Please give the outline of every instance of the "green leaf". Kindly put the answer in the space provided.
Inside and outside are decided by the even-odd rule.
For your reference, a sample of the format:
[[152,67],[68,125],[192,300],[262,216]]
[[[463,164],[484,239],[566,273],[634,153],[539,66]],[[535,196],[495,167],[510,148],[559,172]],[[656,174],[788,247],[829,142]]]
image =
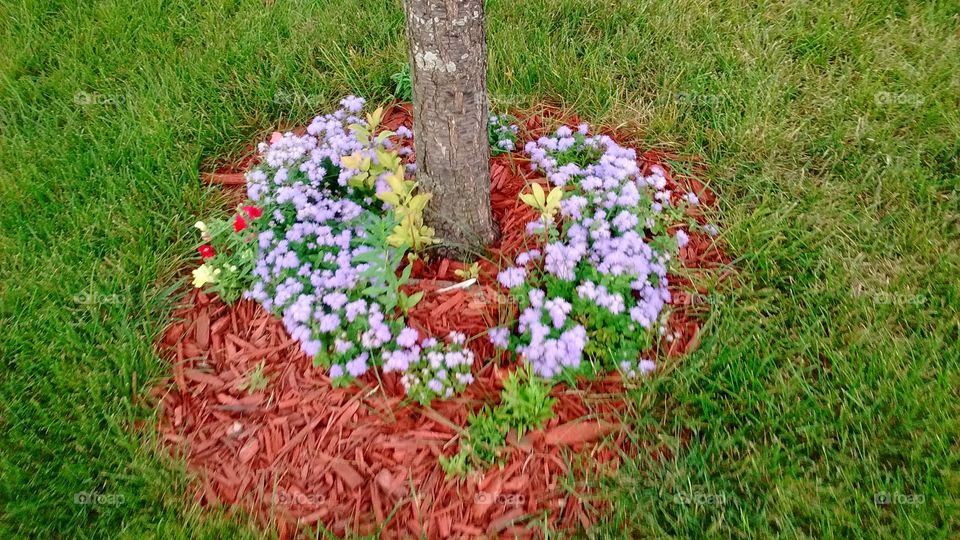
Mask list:
[[407,265],[402,271],[400,279],[400,283],[406,283],[412,273],[413,265]]
[[381,286],[371,285],[364,289],[361,294],[365,296],[381,296],[387,291],[387,287]]
[[422,299],[424,295],[424,291],[418,291],[408,297],[407,306],[408,309],[415,307]]

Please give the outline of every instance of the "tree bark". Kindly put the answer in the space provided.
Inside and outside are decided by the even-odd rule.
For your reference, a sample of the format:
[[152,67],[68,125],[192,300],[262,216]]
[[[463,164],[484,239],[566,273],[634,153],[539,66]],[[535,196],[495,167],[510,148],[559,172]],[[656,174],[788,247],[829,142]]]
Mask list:
[[435,229],[447,254],[465,255],[495,240],[498,234],[490,210],[489,146],[487,133],[486,54],[483,0],[404,0],[409,57],[412,77],[414,132],[418,183],[422,190],[434,194],[425,213],[426,223]]

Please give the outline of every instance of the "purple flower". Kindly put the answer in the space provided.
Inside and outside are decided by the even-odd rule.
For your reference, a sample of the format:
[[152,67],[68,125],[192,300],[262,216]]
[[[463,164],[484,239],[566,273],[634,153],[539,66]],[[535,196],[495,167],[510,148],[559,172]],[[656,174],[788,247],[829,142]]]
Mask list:
[[541,232],[546,228],[541,218],[537,218],[526,225],[526,233],[529,235],[536,234]]
[[538,289],[531,289],[528,293],[528,299],[532,307],[542,307],[545,297],[545,291]]
[[462,345],[466,342],[466,335],[460,332],[454,331],[449,333],[448,337],[448,341],[455,344]]
[[562,328],[566,320],[566,316],[569,314],[572,308],[571,304],[562,298],[558,297],[549,300],[544,304],[544,308],[548,313],[552,321],[553,326],[558,329]]
[[534,249],[528,251],[522,252],[518,254],[515,260],[516,264],[520,266],[524,266],[533,260],[535,260],[541,257],[541,251]]
[[357,316],[366,312],[367,306],[364,300],[360,299],[353,302],[348,303],[345,308],[346,312],[346,317],[349,322],[353,322]]
[[574,269],[584,255],[585,249],[581,244],[568,245],[558,242],[554,242],[547,245],[545,249],[545,263],[544,268],[547,272],[552,274],[563,280],[572,281],[575,277]]
[[653,372],[656,368],[656,364],[651,360],[645,359],[641,359],[638,366],[642,375],[648,375]]
[[335,314],[327,314],[320,318],[319,331],[324,333],[328,333],[333,331],[340,327],[340,317]]
[[343,108],[347,111],[353,113],[357,113],[361,111],[366,101],[363,98],[350,95],[343,99],[340,103]]
[[488,330],[487,336],[493,345],[501,349],[507,349],[509,342],[509,330],[504,327],[496,327]]
[[323,297],[323,301],[325,304],[333,309],[338,310],[342,308],[348,301],[348,297],[344,294],[340,292],[335,292],[326,295]]
[[407,348],[412,348],[416,343],[419,337],[418,332],[414,329],[406,326],[399,334],[396,340],[398,345]]
[[334,341],[334,348],[335,352],[339,354],[343,354],[349,351],[353,346],[352,342],[337,338]]
[[526,270],[522,267],[510,267],[498,273],[498,282],[504,287],[510,289],[522,285],[526,277]]
[[306,356],[311,357],[316,356],[319,351],[321,347],[321,342],[314,340],[310,340],[306,341],[301,341],[301,349]]
[[354,377],[358,377],[364,374],[368,369],[367,365],[368,353],[363,353],[347,363],[346,368],[348,373]]

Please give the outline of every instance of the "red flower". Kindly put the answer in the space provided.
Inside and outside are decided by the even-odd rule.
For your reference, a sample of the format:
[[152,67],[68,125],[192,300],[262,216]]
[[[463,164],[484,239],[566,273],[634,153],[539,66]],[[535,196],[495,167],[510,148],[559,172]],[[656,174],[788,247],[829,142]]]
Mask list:
[[234,225],[234,231],[239,232],[246,228],[247,223],[240,214],[237,214],[235,218]]
[[262,215],[262,211],[260,208],[253,206],[245,206],[242,208],[249,218],[254,219],[258,218]]
[[208,244],[206,244],[199,247],[198,250],[199,253],[203,259],[208,259],[213,257],[216,253],[213,247]]

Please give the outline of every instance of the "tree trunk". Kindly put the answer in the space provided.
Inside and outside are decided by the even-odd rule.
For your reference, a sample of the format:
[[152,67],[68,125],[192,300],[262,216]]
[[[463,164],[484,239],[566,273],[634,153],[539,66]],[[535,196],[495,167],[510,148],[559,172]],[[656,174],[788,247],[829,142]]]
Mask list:
[[421,190],[434,194],[425,214],[426,223],[435,229],[447,254],[465,255],[495,240],[497,235],[490,208],[489,146],[487,132],[486,53],[483,0],[404,0],[413,90],[413,110],[417,176]]

